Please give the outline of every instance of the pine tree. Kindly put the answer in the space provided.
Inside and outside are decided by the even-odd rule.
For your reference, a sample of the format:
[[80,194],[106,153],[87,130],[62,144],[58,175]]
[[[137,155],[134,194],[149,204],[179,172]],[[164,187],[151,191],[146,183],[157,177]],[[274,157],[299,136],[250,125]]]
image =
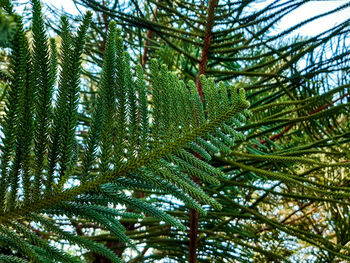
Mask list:
[[[123,26],[128,46],[135,51],[135,57],[151,68],[150,57],[162,61],[186,78],[197,82],[196,88],[201,92],[200,75],[204,73],[219,80],[228,80],[247,90],[253,116],[245,123],[246,117],[241,115],[234,121],[248,138],[236,140],[235,145],[226,146],[221,144],[217,134],[210,139],[220,145],[221,155],[213,157],[210,164],[220,168],[227,174],[219,186],[206,186],[206,190],[212,193],[223,206],[221,211],[210,211],[206,217],[199,217],[198,261],[220,262],[227,260],[243,262],[252,260],[266,262],[273,258],[287,260],[294,252],[285,245],[286,236],[291,241],[287,244],[307,247],[320,258],[348,258],[346,234],[340,237],[338,227],[346,222],[334,215],[334,207],[339,206],[338,211],[343,211],[347,204],[347,181],[342,179],[342,174],[348,173],[349,155],[347,151],[348,141],[348,80],[345,73],[348,69],[347,28],[349,21],[339,24],[330,30],[311,38],[296,37],[288,39],[290,33],[313,20],[348,8],[349,4],[345,3],[338,8],[306,21],[298,21],[295,26],[279,34],[273,32],[274,25],[292,11],[304,5],[308,1],[275,1],[260,10],[250,10],[255,1],[133,1],[128,8],[114,1],[103,4],[90,0],[75,1],[94,10],[102,19],[94,21],[95,33],[91,47],[95,47],[104,42],[104,26],[108,19],[116,19]],[[148,235],[140,243],[147,242],[148,247],[155,248],[149,257],[140,253],[137,260],[142,261],[170,258],[180,262],[192,255],[192,263],[195,259],[194,250],[189,248],[188,234],[164,229],[164,238],[153,238],[157,223],[148,226]],[[187,209],[170,199],[166,201],[174,214],[181,215],[184,222],[188,222]],[[99,62],[99,52],[90,47],[89,54],[94,62]],[[328,238],[334,234],[338,237],[336,241],[330,242]],[[153,198],[155,205],[165,201]],[[332,49],[332,54],[324,51]]]
[[[88,251],[99,254],[113,262],[121,261],[113,251],[99,243],[59,226],[64,220],[73,225],[82,221],[97,225],[131,248],[135,248],[119,219],[142,219],[145,214],[165,223],[175,229],[186,230],[185,226],[175,217],[164,212],[162,208],[128,195],[127,191],[142,190],[158,190],[164,195],[171,195],[205,215],[204,203],[220,210],[222,205],[191,180],[195,174],[204,182],[218,184],[224,173],[204,161],[210,157],[208,151],[217,151],[217,133],[225,139],[225,144],[232,144],[233,139],[242,135],[236,131],[236,117],[250,115],[244,90],[231,85],[215,84],[214,79],[201,78],[206,90],[217,96],[209,96],[202,102],[192,82],[185,83],[153,59],[151,81],[146,83],[141,65],[137,67],[135,78],[131,69],[129,55],[123,51],[122,39],[114,21],[110,21],[105,47],[102,71],[94,109],[89,118],[89,127],[80,127],[79,121],[80,75],[82,70],[81,61],[92,13],[87,13],[76,33],[71,32],[67,18],[62,16],[60,34],[62,40],[60,50],[57,54],[55,41],[48,39],[39,0],[32,0],[33,15],[31,28],[33,39],[30,46],[24,30],[21,17],[14,14],[10,2],[3,1],[2,6],[5,12],[16,17],[16,32],[11,45],[11,53],[9,91],[6,95],[6,113],[2,127],[1,169],[0,260],[7,262],[82,262],[82,257],[72,255],[53,245],[51,241],[64,241]],[[81,128],[88,133],[83,139],[77,132]],[[58,53],[60,58],[58,80],[56,82]],[[194,157],[193,151],[197,152],[203,160]],[[133,209],[117,209],[118,205]],[[147,102],[150,95],[153,103]]]

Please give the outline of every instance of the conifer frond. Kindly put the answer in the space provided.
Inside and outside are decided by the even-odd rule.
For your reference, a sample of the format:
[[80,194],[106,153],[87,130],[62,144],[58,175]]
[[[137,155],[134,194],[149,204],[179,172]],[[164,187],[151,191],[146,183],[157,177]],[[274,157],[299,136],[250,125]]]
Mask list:
[[[183,149],[225,172],[225,178],[215,175],[201,167],[183,161],[176,152],[164,156],[162,161],[169,171],[175,167],[181,179],[173,184],[168,182],[175,179],[164,170],[158,178],[156,169],[143,169],[141,173],[133,172],[134,180],[129,180],[130,173],[117,178],[128,189],[144,189],[147,194],[146,200],[157,206],[167,207],[170,212],[186,222],[187,211],[185,206],[169,197],[156,196],[154,192],[166,194],[158,188],[160,184],[166,184],[187,196],[189,192],[187,179],[195,174],[202,175],[202,180],[215,183],[220,180],[221,185],[200,184],[223,208],[220,212],[204,208],[208,216],[198,218],[198,261],[222,262],[228,260],[243,262],[266,262],[276,258],[281,261],[307,254],[310,249],[320,262],[332,262],[341,257],[332,252],[347,254],[347,249],[340,246],[349,242],[349,228],[347,194],[348,182],[345,175],[349,173],[347,163],[349,159],[349,106],[349,81],[347,73],[349,69],[349,19],[312,37],[297,36],[293,33],[315,20],[340,11],[349,10],[349,3],[345,3],[305,21],[295,20],[295,25],[281,32],[276,25],[296,10],[312,3],[308,0],[244,1],[157,1],[128,1],[125,6],[116,1],[74,0],[79,4],[94,10],[101,19],[94,19],[87,60],[97,66],[102,66],[101,52],[106,35],[105,28],[107,20],[114,19],[123,29],[124,44],[131,53],[130,59],[134,62],[139,58],[145,68],[150,68],[149,60],[155,58],[177,72],[170,79],[180,75],[186,80],[196,80],[199,71],[216,80],[231,80],[234,87],[245,87],[254,115],[249,119],[249,113],[238,114],[214,131],[185,145]],[[148,248],[155,248],[149,257],[140,251],[133,261],[175,260],[182,263],[188,255],[188,233],[159,228],[158,222],[146,220],[141,225],[147,229],[143,232],[133,231],[136,242],[141,235]],[[150,74],[151,83],[164,86],[167,92],[173,92],[173,87],[180,87],[180,100],[175,96],[165,97],[179,114],[165,114],[165,118],[184,124],[184,129],[198,122],[203,122],[202,116],[215,115],[215,111],[198,103],[198,98],[194,97],[188,102],[185,82],[178,82],[168,90],[167,77],[159,73],[159,68],[155,67],[154,74]],[[142,119],[150,131],[143,138],[152,137],[145,140],[140,137],[137,150],[148,152],[153,137],[164,139],[177,125],[169,127],[169,131],[158,133],[157,127],[164,126],[164,122],[153,122],[153,115],[163,116],[153,109],[152,95],[160,98],[164,96],[145,81],[140,65],[135,87],[142,87],[144,105],[151,101],[149,108],[142,106]],[[209,81],[202,80],[208,91],[203,98],[213,98],[212,104],[219,102],[226,106],[231,94],[221,92],[228,85],[222,82],[215,90]],[[114,149],[120,151],[127,148],[130,123],[123,124],[121,140],[114,140]],[[294,224],[303,229],[307,228],[311,235],[294,235],[294,229],[281,235],[283,226]],[[314,242],[312,233],[321,232],[328,250],[323,248],[321,242]],[[97,177],[99,160],[94,159],[89,169],[93,178]],[[128,159],[130,151],[114,154],[118,162]],[[118,108],[127,115],[132,112],[130,106],[117,102]],[[96,75],[85,70],[84,75],[95,83]],[[154,228],[159,230],[166,238],[155,238]],[[59,10],[51,10],[49,18],[56,19]],[[193,95],[194,83],[186,82]],[[196,108],[197,118],[190,114],[192,108]],[[214,3],[212,12],[208,12],[209,3]],[[237,204],[253,210],[249,213]],[[268,226],[269,219],[277,219],[273,223]],[[50,25],[56,31],[56,23]],[[128,226],[138,224],[130,221]],[[79,176],[86,173],[78,170]],[[125,92],[126,101],[130,96]],[[100,154],[98,145],[95,150]],[[157,134],[151,130],[155,127]],[[295,250],[290,247],[301,247]]]
[[[295,20],[295,25],[281,32],[274,26],[285,17],[301,7],[312,3],[303,0],[273,1],[256,10],[256,5],[263,5],[262,1],[147,1],[132,1],[126,9],[111,2],[102,4],[92,0],[77,0],[81,5],[89,7],[111,19],[117,16],[119,25],[127,25],[128,48],[144,46],[144,54],[139,54],[143,62],[155,58],[175,70],[187,79],[195,80],[198,70],[205,69],[205,74],[218,80],[231,80],[238,86],[245,86],[254,116],[247,120],[248,115],[238,114],[220,128],[190,144],[186,145],[185,150],[190,153],[196,152],[202,159],[219,168],[228,175],[219,186],[205,185],[206,192],[221,196],[216,199],[224,208],[217,214],[199,220],[198,260],[218,262],[229,260],[242,262],[259,261],[266,262],[279,257],[273,254],[285,254],[285,261],[301,252],[307,254],[302,249],[295,251],[285,245],[286,235],[298,245],[315,250],[320,260],[331,262],[339,258],[332,253],[342,251],[346,259],[347,251],[327,242],[328,249],[334,247],[332,251],[321,248],[320,244],[312,242],[311,233],[308,240],[291,232],[280,237],[274,226],[266,227],[264,219],[277,218],[282,222],[279,226],[295,224],[312,232],[321,232],[326,243],[331,237],[334,243],[343,245],[349,241],[346,216],[341,218],[342,211],[346,211],[347,180],[343,175],[348,173],[349,97],[349,81],[346,73],[349,68],[348,30],[349,19],[312,37],[295,36],[294,32],[311,22],[341,10],[349,10],[349,3],[344,3],[315,17],[303,21]],[[139,255],[136,260],[167,260],[184,261],[188,254],[187,235],[163,232],[167,239],[153,239],[151,229],[146,239],[148,245],[158,251],[149,256]],[[212,98],[211,105],[217,104],[220,99],[225,106],[227,97],[220,91],[224,84],[220,84],[217,92],[208,80],[200,82],[207,91],[203,96]],[[255,220],[253,215],[246,215],[243,208],[234,207],[233,200],[267,216]],[[166,160],[176,165],[188,174],[199,172],[187,164],[180,167],[180,160],[170,161],[169,155]],[[186,210],[182,205],[174,205],[171,200],[165,202],[171,211],[184,215]],[[190,108],[179,101],[178,110],[180,120]],[[204,116],[215,116],[215,110],[203,107]],[[155,83],[166,83],[156,69]],[[209,16],[209,3],[215,3],[213,17]],[[95,19],[96,28],[103,29],[104,24]],[[212,24],[212,34],[207,35],[207,24]],[[92,58],[99,55],[92,49],[90,54]],[[195,119],[185,119],[190,127]],[[243,230],[246,226],[250,228],[249,235]],[[340,207],[330,212],[337,202]],[[146,68],[152,68],[153,64],[145,63]],[[155,90],[155,97],[163,95]],[[211,180],[207,172],[202,175]],[[163,125],[160,121],[155,127]],[[228,196],[226,202],[221,199]],[[231,154],[232,149],[238,154]],[[299,212],[304,214],[298,217]]]
[[[18,189],[19,171],[22,159],[27,159],[28,144],[31,140],[30,128],[27,133],[19,134],[30,125],[31,119],[31,114],[30,101],[28,105],[22,104],[33,98],[26,97],[30,91],[31,87],[30,79],[28,75],[30,62],[28,43],[23,30],[22,19],[16,15],[16,33],[13,40],[11,71],[12,76],[18,76],[12,79],[6,102],[6,115],[2,127],[2,131],[4,135],[2,140],[3,146],[1,150],[1,156],[0,201],[0,208],[3,210],[7,198],[12,198],[12,205],[14,205]],[[28,183],[27,185],[28,176],[24,179],[25,187],[25,194],[28,195]],[[17,156],[13,164],[10,162],[15,151]],[[16,148],[25,140],[25,145],[23,149]],[[10,186],[11,195],[6,194]],[[10,172],[13,176],[10,178]],[[21,153],[24,149],[24,154]],[[24,116],[28,114],[30,116]]]
[[[1,164],[1,196],[8,198],[1,203],[0,220],[0,232],[11,245],[20,244],[21,255],[35,262],[60,261],[65,262],[80,262],[79,257],[73,257],[53,247],[33,232],[52,232],[50,239],[62,239],[94,253],[98,253],[114,262],[120,262],[119,258],[109,249],[98,243],[60,228],[57,218],[82,219],[96,223],[99,228],[107,231],[117,239],[130,247],[136,248],[125,232],[125,228],[119,221],[123,215],[136,217],[142,213],[153,217],[183,231],[187,229],[181,221],[143,200],[127,195],[124,190],[147,189],[158,189],[162,194],[173,195],[181,201],[205,214],[207,210],[200,206],[205,203],[219,210],[222,206],[190,179],[195,175],[208,183],[219,184],[219,180],[225,177],[222,172],[206,162],[211,159],[211,155],[233,145],[238,136],[236,123],[229,122],[232,117],[238,118],[249,106],[244,90],[221,84],[216,85],[213,79],[202,76],[203,83],[207,83],[205,102],[201,101],[191,81],[188,86],[164,66],[152,60],[151,81],[147,81],[140,65],[136,69],[136,74],[132,71],[130,57],[124,50],[121,36],[115,22],[110,23],[106,43],[102,70],[96,104],[90,118],[85,140],[77,136],[80,88],[81,61],[88,29],[92,14],[87,12],[76,34],[71,33],[67,17],[61,19],[61,39],[59,78],[56,92],[57,58],[55,40],[49,41],[45,30],[39,0],[33,0],[33,17],[32,21],[33,45],[31,53],[21,23],[15,38],[17,42],[13,44],[12,81],[10,85],[11,90],[8,95]],[[114,205],[123,205],[132,210],[136,215],[110,207],[110,202]],[[15,262],[14,256],[7,259]],[[205,159],[200,160],[193,153]],[[77,152],[76,147],[82,150]]]
[[37,201],[40,195],[40,186],[42,179],[42,173],[44,169],[45,153],[49,140],[49,130],[52,111],[53,82],[51,74],[51,66],[49,58],[49,44],[47,35],[44,27],[44,23],[41,12],[40,2],[37,0],[32,0],[33,8],[33,21],[32,25],[33,39],[33,71],[36,77],[33,77],[33,84],[35,92],[34,117],[34,142],[35,162],[34,175],[33,196],[34,200]]

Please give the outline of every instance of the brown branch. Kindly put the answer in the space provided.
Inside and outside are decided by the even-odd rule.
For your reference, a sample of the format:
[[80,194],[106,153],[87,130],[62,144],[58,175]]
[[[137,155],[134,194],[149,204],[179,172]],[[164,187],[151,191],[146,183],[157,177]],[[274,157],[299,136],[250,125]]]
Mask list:
[[[145,69],[148,57],[149,43],[149,39],[151,39],[152,35],[152,31],[149,29],[147,32],[144,44],[144,49],[142,57],[142,68],[144,68]],[[152,21],[153,23],[156,19],[156,16],[158,11],[158,7],[157,5],[154,7]]]
[[[343,99],[349,95],[350,95],[350,93],[346,93],[337,99],[334,100],[329,103],[324,105],[309,113],[309,115],[312,115],[317,113],[323,110],[328,108],[328,107],[332,105],[336,102],[342,99]],[[272,136],[268,139],[272,140],[272,141],[282,137],[285,134],[296,124],[294,123],[285,127],[281,133]],[[266,140],[260,140],[260,143],[265,143],[268,141]],[[305,116],[303,117],[308,117],[306,116]],[[256,145],[255,146],[256,148]]]
[[[313,204],[315,203],[313,201],[308,203],[298,208],[300,209],[295,210],[278,223],[286,225],[292,225],[303,218],[306,217],[314,212],[316,209],[315,207],[311,209],[312,210],[304,214],[289,221],[287,220],[289,219],[297,213],[299,212],[303,212],[303,210]],[[259,229],[258,228],[255,232],[255,234],[262,233],[262,232],[269,231],[273,229],[271,226],[270,226]]]
[[[208,57],[208,53],[211,41],[212,35],[212,30],[214,23],[214,18],[215,8],[217,4],[217,0],[212,0],[209,2],[207,22],[206,26],[204,40],[202,48],[201,57],[199,66],[199,70],[196,81],[196,85],[197,91],[200,97],[201,101],[203,101],[203,89],[202,85],[200,81],[200,76],[205,73],[207,65]],[[190,212],[190,226],[189,239],[190,237],[189,244],[189,263],[196,263],[197,259],[198,228],[199,214],[197,210],[191,209]],[[194,182],[199,183],[199,179],[195,177],[193,179]],[[201,157],[197,154],[194,155],[198,158]]]
[[202,85],[200,81],[200,75],[205,74],[207,63],[208,57],[208,53],[211,41],[212,35],[212,30],[214,23],[214,15],[215,7],[217,4],[217,0],[211,0],[209,4],[208,11],[208,18],[205,31],[205,35],[203,44],[202,49],[201,57],[200,61],[199,70],[196,80],[196,85],[198,93],[201,99],[202,101],[203,99],[203,89]]
[[[296,214],[296,213],[301,212],[306,208],[314,203],[315,202],[311,202],[307,203],[299,207],[300,208],[295,210],[287,216],[281,221],[279,222],[282,224],[287,222],[290,218]],[[295,221],[297,220],[295,219],[288,222],[288,224],[290,224]]]

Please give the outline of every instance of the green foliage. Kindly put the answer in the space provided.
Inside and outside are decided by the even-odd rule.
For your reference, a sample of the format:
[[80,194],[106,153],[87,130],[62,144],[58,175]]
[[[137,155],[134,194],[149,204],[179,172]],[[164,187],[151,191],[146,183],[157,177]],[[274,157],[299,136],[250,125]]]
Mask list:
[[[19,206],[27,206],[49,219],[54,225],[71,234],[94,241],[93,245],[67,236],[72,245],[89,246],[90,251],[100,250],[105,256],[101,257],[92,252],[84,255],[84,262],[106,261],[110,254],[101,248],[101,244],[111,248],[125,261],[140,262],[170,261],[185,262],[189,254],[189,241],[194,240],[184,228],[193,214],[193,208],[200,212],[197,223],[198,237],[195,253],[199,262],[341,262],[349,260],[348,190],[349,156],[349,79],[348,20],[314,37],[291,36],[297,30],[312,21],[349,8],[349,3],[345,2],[335,9],[305,21],[295,20],[295,26],[280,32],[276,26],[286,16],[310,2],[305,0],[273,1],[260,8],[255,8],[260,1],[181,1],[112,1],[74,0],[75,4],[87,7],[95,12],[92,21],[92,30],[88,32],[84,60],[87,69],[82,70],[81,96],[85,101],[79,101],[78,113],[67,114],[67,94],[76,95],[61,79],[69,79],[72,65],[63,67],[64,55],[73,56],[76,37],[69,32],[70,22],[78,20],[67,14],[59,29],[56,20],[61,10],[48,10],[49,27],[62,35],[58,91],[55,86],[46,147],[39,202],[34,204],[29,189],[33,188],[34,148],[30,145],[30,155],[16,147],[21,144],[16,134],[30,126],[22,114],[8,111],[12,107],[23,113],[25,108],[11,104],[11,96],[28,99],[20,91],[17,96],[9,87],[14,72],[1,68],[0,74],[2,93],[7,112],[1,128],[12,127],[2,140],[7,171],[16,176],[15,159],[19,168],[18,180],[12,180],[14,187],[18,184],[19,192],[12,191],[7,180],[7,200],[15,198]],[[24,257],[17,244],[30,254],[30,246],[45,261],[50,261],[44,252],[48,248],[26,232],[20,223],[43,239],[64,244],[64,235],[38,224],[39,218],[30,219],[26,209],[5,210],[12,221],[24,220],[15,225],[7,224],[3,229],[12,231],[0,235],[1,258],[11,262]],[[236,87],[244,88],[251,103],[250,110],[227,116],[220,126],[205,125],[232,106]],[[56,61],[52,41],[48,50],[50,78],[55,75]],[[71,128],[64,125],[75,118],[79,121],[73,141]],[[16,19],[9,4],[3,12],[6,21]],[[106,24],[114,19],[109,31],[115,26],[115,36],[107,36]],[[30,177],[25,176],[26,159],[29,165]],[[196,96],[202,85],[205,91],[203,97]],[[197,136],[181,139],[192,131]],[[66,176],[60,177],[62,161]],[[113,73],[105,74],[108,65]],[[200,132],[203,124],[208,133]],[[207,76],[201,80],[198,71]],[[74,261],[62,256],[61,261]],[[17,240],[13,232],[24,240]],[[167,67],[176,72],[169,74]],[[116,54],[107,57],[106,52]]]
[[[269,1],[263,6],[261,1],[130,1],[126,7],[118,1],[101,2],[90,0],[77,0],[76,3],[94,10],[99,18],[93,21],[95,30],[90,39],[89,60],[99,64],[99,53],[96,48],[103,39],[105,22],[113,18],[124,28],[123,36],[129,49],[134,51],[134,62],[148,58],[144,66],[156,77],[154,84],[167,88],[166,79],[152,63],[152,58],[162,62],[186,80],[197,80],[198,72],[205,66],[205,75],[218,81],[227,80],[246,90],[253,116],[236,115],[226,124],[235,125],[235,131],[225,125],[193,143],[186,145],[186,151],[199,153],[203,160],[225,172],[225,178],[219,177],[220,185],[212,178],[208,179],[215,185],[204,185],[205,192],[210,192],[223,207],[221,211],[207,211],[207,216],[200,216],[198,224],[198,244],[197,253],[199,262],[283,262],[304,260],[326,262],[348,260],[347,230],[340,237],[339,225],[347,226],[347,217],[336,216],[335,211],[341,211],[347,206],[349,162],[349,78],[348,19],[332,28],[312,37],[294,36],[295,31],[311,22],[335,12],[349,10],[349,2],[340,3],[339,7],[304,21],[295,18],[295,25],[281,32],[277,27],[283,18],[313,1]],[[133,260],[141,262],[153,262],[159,260],[183,262],[189,257],[188,233],[163,229],[156,238],[154,228],[161,227],[156,223],[151,224],[143,223],[146,230],[129,232],[138,243],[146,242],[146,255],[141,252]],[[167,205],[169,211],[187,222],[190,214],[184,205],[174,203],[172,199],[156,198],[149,194],[146,198],[156,205]],[[219,92],[212,88],[212,82],[203,80],[201,84],[207,92],[203,96],[212,98],[210,105],[225,104],[226,96],[221,96],[220,89],[227,84],[219,84]],[[190,175],[203,174],[202,180],[208,180],[207,174],[194,169],[195,165],[182,164],[177,153],[166,158]],[[189,108],[179,103],[177,107],[178,117],[185,116]],[[203,106],[204,116],[215,116],[215,109]],[[187,127],[199,119],[184,119]],[[155,89],[154,96],[160,98],[164,95]],[[165,123],[157,122],[156,127],[169,126]],[[166,134],[157,133],[157,138],[165,138]],[[209,10],[211,5],[215,6],[211,17]],[[189,89],[193,89],[195,85],[188,83]],[[232,135],[229,140],[224,134]]]
[[[15,202],[18,186],[19,176],[19,170],[22,162],[24,161],[24,175],[23,179],[24,185],[23,190],[28,197],[28,160],[29,148],[32,136],[31,132],[23,133],[25,131],[31,130],[31,108],[33,98],[25,96],[33,91],[28,73],[30,70],[30,60],[28,48],[28,43],[23,31],[21,18],[16,15],[16,23],[17,29],[13,41],[13,52],[11,55],[11,63],[13,74],[18,77],[12,80],[12,84],[8,96],[6,108],[6,115],[2,126],[3,132],[6,136],[3,140],[3,144],[1,162],[1,173],[0,186],[1,190],[0,207],[4,208],[6,198],[12,201],[13,206]],[[6,188],[11,186],[11,191],[7,194]],[[14,153],[15,157],[11,166],[11,160]]]
[[[213,154],[232,146],[234,141],[240,137],[236,131],[237,125],[231,119],[240,117],[249,106],[244,90],[230,86],[216,85],[213,80],[202,76],[202,81],[208,83],[208,92],[217,93],[222,97],[208,95],[202,103],[191,81],[188,86],[153,59],[150,82],[146,81],[142,69],[137,65],[135,78],[131,67],[130,56],[124,50],[120,31],[116,29],[116,23],[112,21],[109,25],[96,104],[89,119],[89,127],[82,128],[87,134],[84,139],[76,133],[82,127],[78,124],[82,55],[92,14],[87,12],[76,34],[71,33],[67,17],[61,17],[61,34],[59,78],[57,82],[57,54],[55,40],[48,40],[39,0],[33,0],[32,36],[33,40],[30,48],[19,15],[16,22],[17,30],[12,42],[10,90],[6,98],[6,114],[3,124],[3,133],[1,155],[0,248],[9,248],[14,252],[4,253],[0,249],[0,258],[9,262],[81,262],[83,254],[73,256],[55,247],[51,242],[64,240],[83,249],[100,255],[114,262],[121,262],[116,254],[104,245],[85,237],[82,233],[60,228],[61,220],[68,220],[70,225],[84,221],[95,225],[100,229],[109,233],[121,242],[136,249],[119,220],[126,218],[138,218],[140,213],[153,217],[158,221],[163,221],[177,229],[186,231],[185,225],[179,220],[144,200],[133,197],[128,192],[142,189],[159,190],[164,195],[173,195],[189,206],[205,214],[204,203],[220,210],[221,205],[192,181],[192,176],[197,176],[204,182],[218,184],[225,176],[221,171],[207,163]],[[117,204],[133,210],[124,210],[116,209]],[[151,104],[147,97],[153,98]]]
[[14,20],[14,17],[1,11],[0,14],[0,36],[1,34],[0,42],[0,46],[2,47],[6,47],[9,45],[13,38],[16,32],[16,24]]

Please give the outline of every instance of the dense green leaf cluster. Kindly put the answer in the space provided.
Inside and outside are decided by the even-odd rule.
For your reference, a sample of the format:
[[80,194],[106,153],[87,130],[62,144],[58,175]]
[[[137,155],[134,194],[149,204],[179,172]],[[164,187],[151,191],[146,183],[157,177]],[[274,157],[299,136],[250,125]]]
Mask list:
[[[88,11],[76,34],[72,33],[67,18],[62,16],[60,32],[61,41],[59,53],[54,40],[48,40],[39,0],[33,0],[32,37],[30,48],[20,17],[16,16],[16,31],[11,46],[11,79],[6,97],[6,113],[2,126],[0,194],[0,258],[7,262],[81,262],[82,258],[73,256],[49,243],[62,240],[91,252],[99,254],[114,262],[121,262],[116,254],[101,244],[60,226],[61,221],[94,223],[128,246],[135,248],[119,220],[127,218],[140,219],[146,214],[182,230],[186,229],[182,222],[153,205],[129,195],[127,191],[140,190],[158,191],[165,195],[173,195],[187,205],[205,214],[206,210],[200,204],[208,204],[215,208],[222,208],[219,203],[192,181],[194,175],[203,182],[217,185],[226,175],[208,163],[212,155],[221,151],[228,152],[236,140],[241,140],[244,136],[236,130],[251,113],[245,109],[249,107],[244,90],[224,83],[215,84],[214,80],[202,76],[205,97],[202,102],[192,81],[188,85],[155,61],[151,61],[150,82],[146,81],[141,67],[137,66],[135,77],[131,69],[129,53],[124,52],[122,39],[114,21],[110,22],[106,42],[102,71],[94,109],[89,119],[89,128],[78,124],[82,55],[84,51],[85,41],[92,14]],[[81,128],[87,133],[83,140],[77,135]],[[120,209],[115,206],[126,207],[133,210]],[[12,16],[12,10],[8,8],[7,12]],[[58,56],[60,63],[58,71]]]
[[[91,41],[88,50],[89,60],[100,65],[100,45],[105,39],[104,28],[106,21],[114,19],[124,28],[123,34],[127,47],[134,52],[133,61],[142,61],[145,68],[151,68],[152,57],[166,64],[184,78],[196,81],[200,72],[217,80],[228,80],[245,89],[254,115],[236,129],[247,136],[228,148],[221,144],[221,156],[214,156],[208,163],[221,169],[226,175],[219,186],[205,185],[206,192],[210,192],[223,207],[221,211],[209,211],[198,219],[198,240],[197,253],[199,262],[264,262],[293,260],[297,262],[307,259],[318,262],[336,262],[349,259],[349,251],[346,245],[350,240],[346,213],[348,204],[349,142],[349,33],[349,18],[333,27],[313,36],[296,36],[294,32],[328,15],[349,10],[349,3],[345,1],[335,8],[303,21],[296,17],[293,26],[284,30],[279,27],[283,19],[313,2],[305,0],[241,1],[210,0],[206,1],[158,1],[154,0],[122,2],[118,1],[100,2],[92,0],[74,0],[77,4],[94,10],[97,18],[93,20],[94,33],[89,36]],[[146,243],[145,254],[139,252],[134,261],[148,262],[173,260],[177,262],[187,261],[189,253],[189,232],[172,231],[168,229],[157,230],[162,226],[148,222],[142,225],[146,230],[128,230],[129,234],[140,244]],[[167,209],[187,223],[190,212],[184,206],[173,201],[154,197],[146,191],[148,199],[156,205],[163,205],[166,201]],[[94,80],[94,74],[85,74],[86,78]],[[218,132],[211,140],[212,144],[218,136]],[[202,161],[209,157],[203,152]],[[245,120],[236,116],[235,122]],[[198,143],[190,146],[194,150]],[[162,233],[159,238],[155,233]]]

